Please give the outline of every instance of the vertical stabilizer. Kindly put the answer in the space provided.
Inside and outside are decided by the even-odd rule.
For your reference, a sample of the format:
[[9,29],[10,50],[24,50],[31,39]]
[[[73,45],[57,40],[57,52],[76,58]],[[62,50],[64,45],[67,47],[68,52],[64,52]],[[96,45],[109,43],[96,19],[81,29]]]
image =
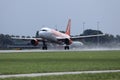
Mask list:
[[65,34],[70,35],[70,31],[71,25],[71,19],[69,19],[68,22]]

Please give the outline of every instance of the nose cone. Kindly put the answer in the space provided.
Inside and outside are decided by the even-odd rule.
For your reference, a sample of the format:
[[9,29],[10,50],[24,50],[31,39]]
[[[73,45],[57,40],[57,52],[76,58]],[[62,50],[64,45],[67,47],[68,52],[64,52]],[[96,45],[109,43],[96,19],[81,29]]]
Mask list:
[[39,37],[43,38],[44,34],[46,33],[42,31],[39,31]]
[[48,28],[42,28],[39,32],[39,37],[41,38],[45,38],[49,37],[50,33],[50,29]]
[[45,38],[45,39],[49,37],[50,36],[50,32],[44,31],[39,31],[39,37],[41,38]]

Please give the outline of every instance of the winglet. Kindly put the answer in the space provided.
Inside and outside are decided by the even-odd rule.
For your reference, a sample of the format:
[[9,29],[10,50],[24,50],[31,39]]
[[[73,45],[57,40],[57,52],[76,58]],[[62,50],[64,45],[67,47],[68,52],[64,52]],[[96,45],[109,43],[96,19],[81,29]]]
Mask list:
[[65,34],[70,35],[70,31],[71,25],[71,19],[69,19],[68,22]]

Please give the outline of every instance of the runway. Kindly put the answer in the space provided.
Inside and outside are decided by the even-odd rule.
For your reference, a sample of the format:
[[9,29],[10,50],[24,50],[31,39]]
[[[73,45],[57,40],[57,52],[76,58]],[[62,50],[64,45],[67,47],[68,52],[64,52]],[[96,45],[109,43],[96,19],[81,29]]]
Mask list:
[[92,74],[103,73],[107,73],[120,72],[120,70],[102,70],[100,71],[83,71],[69,72],[59,72],[45,73],[38,73],[24,74],[18,74],[4,75],[0,75],[0,78],[9,78],[13,77],[17,78],[24,77],[35,77],[46,76],[50,76],[63,75],[76,74]]
[[95,48],[87,49],[89,48],[86,48],[82,49],[72,49],[68,50],[60,49],[61,50],[57,49],[52,49],[46,50],[36,49],[32,49],[18,50],[0,50],[0,53],[9,53],[22,52],[20,53],[25,52],[64,52],[67,51],[67,52],[71,51],[69,52],[74,51],[109,51],[116,50],[120,50],[119,48]]

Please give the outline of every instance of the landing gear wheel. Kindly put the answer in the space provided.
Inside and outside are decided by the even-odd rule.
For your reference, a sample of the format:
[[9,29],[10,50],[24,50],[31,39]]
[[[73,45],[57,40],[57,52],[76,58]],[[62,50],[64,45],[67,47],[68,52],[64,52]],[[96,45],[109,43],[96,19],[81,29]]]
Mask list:
[[69,46],[65,46],[64,48],[65,50],[69,50]]
[[42,48],[43,50],[47,50],[47,46],[43,46]]

